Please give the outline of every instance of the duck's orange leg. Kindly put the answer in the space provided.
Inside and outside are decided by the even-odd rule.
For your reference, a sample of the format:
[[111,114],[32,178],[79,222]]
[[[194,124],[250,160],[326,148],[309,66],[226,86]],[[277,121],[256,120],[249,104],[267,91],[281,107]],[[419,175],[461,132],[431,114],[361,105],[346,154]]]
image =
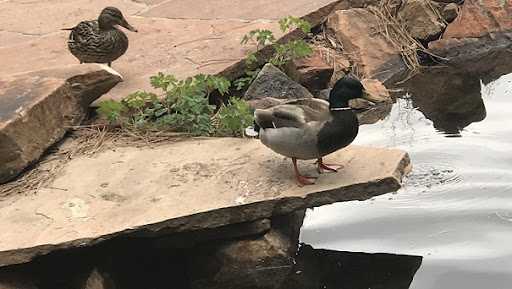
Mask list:
[[305,185],[311,185],[315,183],[316,177],[312,177],[306,176],[301,175],[297,167],[297,160],[296,158],[292,158],[292,161],[294,166],[296,177],[296,183],[299,187],[303,187]]
[[343,165],[335,164],[324,163],[321,157],[320,157],[315,164],[318,164],[318,171],[320,174],[326,171],[329,172],[336,172],[340,169],[343,168]]

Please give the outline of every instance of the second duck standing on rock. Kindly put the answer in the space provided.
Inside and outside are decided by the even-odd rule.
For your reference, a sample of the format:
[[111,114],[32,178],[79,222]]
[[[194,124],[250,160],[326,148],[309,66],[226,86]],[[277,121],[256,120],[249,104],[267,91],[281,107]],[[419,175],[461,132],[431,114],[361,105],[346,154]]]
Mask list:
[[68,47],[71,53],[79,59],[80,63],[106,63],[111,67],[111,63],[117,59],[125,53],[128,47],[128,39],[124,32],[115,26],[119,25],[133,32],[137,32],[137,29],[130,25],[126,20],[119,9],[112,7],[105,7],[96,21],[82,21],[75,27],[62,30],[71,30],[68,42]]
[[319,174],[325,171],[336,172],[342,165],[328,164],[323,161],[324,156],[347,146],[354,140],[358,133],[359,123],[357,117],[348,105],[349,99],[362,98],[368,96],[360,81],[350,76],[346,76],[337,81],[330,93],[329,102],[319,99],[301,99],[289,102],[266,109],[257,109],[254,114],[256,126],[255,130],[259,132],[261,142],[268,147],[280,154],[291,158],[293,163],[296,176],[296,184],[300,187],[314,183],[316,178],[302,175],[297,168],[297,159],[317,159]]

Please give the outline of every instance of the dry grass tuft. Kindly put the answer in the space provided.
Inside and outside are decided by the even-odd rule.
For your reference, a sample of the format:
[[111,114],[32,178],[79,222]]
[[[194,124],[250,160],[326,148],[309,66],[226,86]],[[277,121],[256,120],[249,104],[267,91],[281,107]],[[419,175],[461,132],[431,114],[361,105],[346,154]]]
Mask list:
[[[378,6],[370,6],[366,7],[378,20],[373,26],[375,33],[381,34],[401,55],[403,61],[410,71],[409,78],[421,70],[422,66],[418,57],[419,51],[438,59],[442,59],[441,57],[434,55],[423,46],[420,42],[413,38],[407,30],[406,23],[397,15],[397,11],[403,0],[381,0]],[[339,55],[344,55],[346,59],[356,59],[351,55],[343,50],[343,43],[336,34],[331,32],[324,28],[322,32],[313,38],[312,43],[315,50],[319,51],[323,58],[335,68],[335,74],[338,73],[341,75],[334,75],[333,78],[337,79],[345,75],[339,71],[343,70],[362,77],[355,64],[351,63],[350,67],[339,66],[337,62]],[[432,3],[428,2],[432,11],[442,19],[436,7]]]

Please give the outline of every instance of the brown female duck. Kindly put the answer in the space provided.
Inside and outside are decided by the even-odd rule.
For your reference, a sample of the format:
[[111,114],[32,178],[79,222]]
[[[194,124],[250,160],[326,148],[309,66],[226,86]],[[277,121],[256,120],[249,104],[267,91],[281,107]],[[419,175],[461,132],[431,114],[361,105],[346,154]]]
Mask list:
[[130,25],[126,20],[119,9],[112,7],[105,7],[96,21],[82,21],[76,26],[65,30],[71,30],[68,42],[68,48],[73,55],[79,59],[80,63],[106,63],[110,66],[113,61],[117,59],[125,53],[128,47],[128,39],[124,32],[117,28],[116,25],[119,25],[133,32],[137,32],[137,29]]

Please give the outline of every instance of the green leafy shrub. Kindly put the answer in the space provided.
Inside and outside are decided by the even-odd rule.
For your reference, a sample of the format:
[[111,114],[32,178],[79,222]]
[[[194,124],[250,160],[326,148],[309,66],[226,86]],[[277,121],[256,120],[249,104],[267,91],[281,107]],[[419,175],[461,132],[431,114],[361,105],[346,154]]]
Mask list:
[[[211,118],[216,107],[209,104],[208,98],[211,92],[216,90],[223,94],[227,92],[230,86],[230,82],[224,78],[210,75],[199,74],[179,81],[173,75],[165,75],[161,72],[150,78],[151,86],[164,92],[164,96],[160,99],[155,93],[141,92],[134,92],[120,101],[108,100],[100,103],[97,112],[106,115],[111,124],[129,124],[141,129],[151,126],[156,129],[190,133],[197,136],[213,136],[217,130]],[[221,110],[222,121],[219,120],[220,129],[228,129],[233,133],[238,134],[242,126],[246,127],[245,123],[252,123],[252,118],[246,102],[231,98],[231,104]],[[122,117],[128,112],[133,112],[128,116]],[[242,123],[235,124],[236,120]]]
[[111,125],[112,124],[117,124],[119,119],[123,113],[128,112],[129,108],[122,103],[111,99],[101,102],[100,101],[99,107],[96,111],[97,113],[106,115]]
[[[309,57],[309,55],[312,51],[312,49],[308,42],[304,39],[287,42],[283,44],[278,44],[272,31],[256,29],[251,31],[242,38],[241,44],[246,44],[250,42],[256,45],[256,52],[250,55],[246,60],[246,76],[233,81],[235,86],[239,90],[247,84],[251,83],[260,71],[259,69],[254,70],[250,70],[251,66],[259,60],[257,56],[260,49],[268,44],[272,45],[274,48],[274,54],[268,59],[263,59],[264,61],[272,64],[277,67],[282,69],[283,67],[289,60],[304,57]],[[302,32],[307,33],[311,32],[311,26],[309,22],[302,19],[290,16],[279,20],[280,28],[282,32],[289,31],[296,29],[301,29]]]
[[218,116],[219,130],[227,129],[234,135],[238,136],[243,135],[243,130],[247,127],[253,124],[254,119],[249,109],[249,104],[246,100],[238,99],[232,97],[230,100],[230,104],[222,108]]

